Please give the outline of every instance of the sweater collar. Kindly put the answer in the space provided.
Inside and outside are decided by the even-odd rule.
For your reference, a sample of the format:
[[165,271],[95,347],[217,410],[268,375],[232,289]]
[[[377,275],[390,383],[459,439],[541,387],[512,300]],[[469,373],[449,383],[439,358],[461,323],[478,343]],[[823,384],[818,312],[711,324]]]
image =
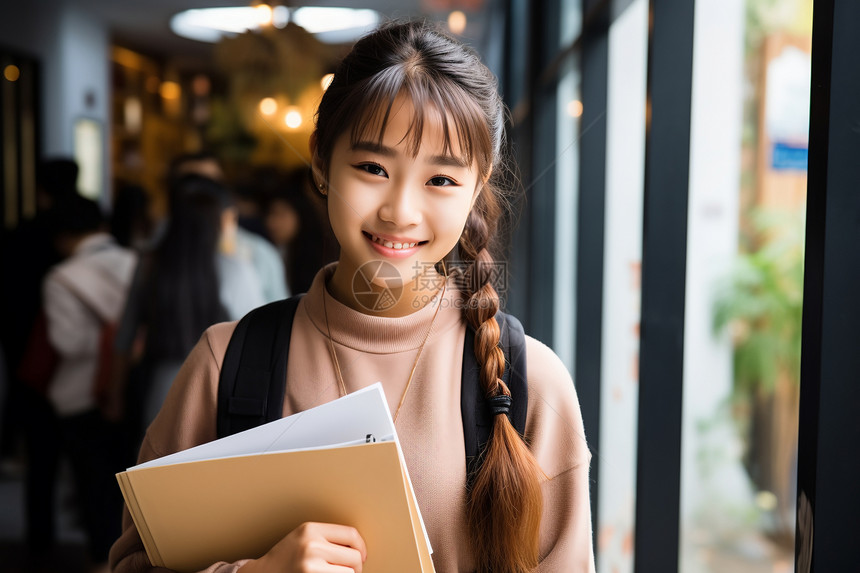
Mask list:
[[360,351],[381,354],[388,354],[414,350],[420,346],[432,325],[427,344],[432,344],[432,339],[460,324],[463,320],[457,293],[449,284],[434,324],[435,304],[428,304],[411,314],[400,317],[381,317],[363,313],[341,303],[330,295],[325,285],[334,272],[337,263],[331,263],[318,272],[303,301],[311,321],[324,337],[329,335],[326,325],[326,310],[332,339],[338,344]]

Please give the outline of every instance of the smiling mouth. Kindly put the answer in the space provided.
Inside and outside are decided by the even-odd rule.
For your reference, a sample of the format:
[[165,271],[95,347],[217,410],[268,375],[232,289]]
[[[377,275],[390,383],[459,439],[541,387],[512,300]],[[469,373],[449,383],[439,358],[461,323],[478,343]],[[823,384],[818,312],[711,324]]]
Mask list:
[[406,249],[425,244],[429,241],[407,242],[399,242],[386,240],[362,230],[362,234],[371,241],[379,245],[396,250]]

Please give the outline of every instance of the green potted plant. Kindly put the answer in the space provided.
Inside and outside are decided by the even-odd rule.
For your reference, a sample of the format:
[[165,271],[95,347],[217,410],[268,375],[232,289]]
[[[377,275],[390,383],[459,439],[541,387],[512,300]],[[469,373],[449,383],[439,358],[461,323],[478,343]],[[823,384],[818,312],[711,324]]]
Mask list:
[[759,503],[773,518],[769,531],[777,541],[793,543],[796,463],[803,278],[804,212],[756,211],[750,216],[751,239],[738,257],[732,272],[718,288],[713,307],[713,327],[716,334],[730,328],[734,349],[734,372],[733,403],[735,414],[747,446],[744,463],[752,481],[760,492]]

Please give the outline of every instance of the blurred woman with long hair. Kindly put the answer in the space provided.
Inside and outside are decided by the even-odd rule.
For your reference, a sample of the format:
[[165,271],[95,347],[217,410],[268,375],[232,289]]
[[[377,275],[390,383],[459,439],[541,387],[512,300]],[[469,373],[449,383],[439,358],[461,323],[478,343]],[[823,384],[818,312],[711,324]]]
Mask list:
[[206,328],[220,321],[236,319],[263,302],[259,281],[250,263],[227,252],[220,246],[233,244],[231,238],[236,228],[236,218],[227,189],[219,183],[198,175],[186,175],[171,183],[169,217],[165,233],[150,255],[145,255],[138,267],[117,336],[118,370],[116,375],[115,414],[119,415],[120,404],[125,404],[125,412],[139,432],[147,427],[160,408],[166,394],[184,359]]

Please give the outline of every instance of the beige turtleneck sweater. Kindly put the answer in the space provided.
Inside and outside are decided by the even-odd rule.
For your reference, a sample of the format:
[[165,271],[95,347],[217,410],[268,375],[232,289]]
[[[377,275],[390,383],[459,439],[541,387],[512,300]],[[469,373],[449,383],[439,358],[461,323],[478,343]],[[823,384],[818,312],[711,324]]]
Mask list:
[[[432,323],[432,327],[396,424],[406,461],[433,550],[433,562],[438,573],[475,571],[474,555],[468,541],[465,513],[465,458],[460,403],[462,352],[466,325],[456,301],[458,294],[449,290],[435,319],[435,306],[429,305],[406,317],[392,318],[366,315],[341,304],[327,293],[324,279],[334,271],[334,264],[320,271],[297,309],[292,331],[283,414],[288,415],[334,400],[340,393],[327,339],[329,328],[348,393],[381,380],[393,415],[396,410],[418,350]],[[529,399],[526,437],[537,460],[548,479],[543,483],[544,504],[540,540],[540,572],[589,573],[594,572],[588,477],[590,457],[577,398],[569,373],[553,351],[533,338],[526,337]],[[209,328],[187,358],[168,395],[163,408],[150,427],[141,448],[140,462],[152,459],[216,439],[215,425],[218,379],[223,356],[236,323],[223,323]],[[110,559],[112,570],[121,573],[153,571],[127,509],[123,519],[123,533],[112,549]],[[205,573],[234,573],[245,561],[234,563],[215,563]]]

